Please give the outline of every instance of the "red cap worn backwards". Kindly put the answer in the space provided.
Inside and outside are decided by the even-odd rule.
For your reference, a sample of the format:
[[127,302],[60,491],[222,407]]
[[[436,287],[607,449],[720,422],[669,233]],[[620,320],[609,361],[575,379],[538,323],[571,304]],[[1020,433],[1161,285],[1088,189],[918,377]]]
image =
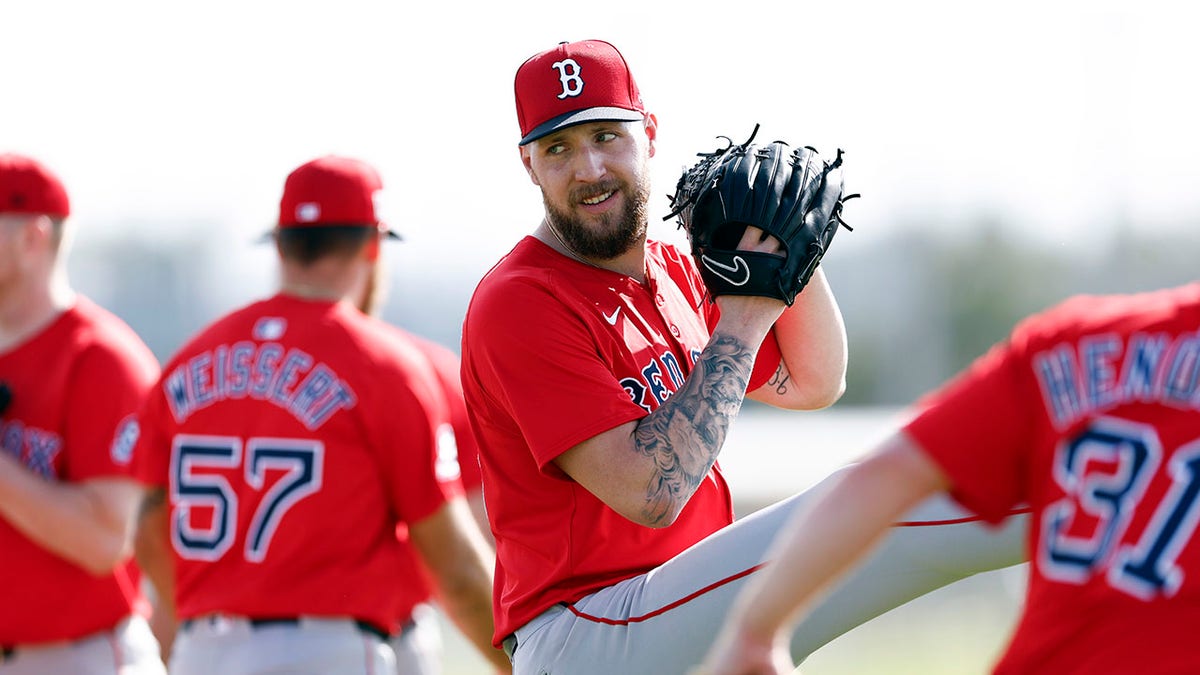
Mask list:
[[524,145],[560,129],[582,123],[598,121],[636,121],[644,119],[645,109],[639,90],[623,57],[613,45],[598,39],[570,43],[564,42],[525,61],[518,69],[515,80],[516,108],[522,136],[519,144]]
[[0,154],[0,213],[40,214],[66,218],[70,214],[69,200],[65,189],[59,178],[34,159],[16,154]]
[[377,226],[385,230],[389,237],[399,239],[397,234],[387,229],[377,213],[378,201],[383,186],[377,170],[364,162],[346,157],[326,156],[305,163],[296,169],[287,177],[280,205],[278,227],[282,229],[321,226]]

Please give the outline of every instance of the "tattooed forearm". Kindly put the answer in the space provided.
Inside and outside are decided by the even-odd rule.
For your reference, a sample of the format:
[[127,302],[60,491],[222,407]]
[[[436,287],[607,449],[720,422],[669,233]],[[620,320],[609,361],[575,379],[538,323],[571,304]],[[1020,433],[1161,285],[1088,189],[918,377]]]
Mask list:
[[635,444],[639,451],[654,461],[655,471],[647,483],[644,513],[649,523],[664,524],[670,522],[672,512],[677,512],[702,482],[713,464],[725,440],[730,423],[740,410],[754,361],[755,350],[733,337],[715,336],[700,356],[693,371],[679,390],[658,409],[642,420],[635,432]]
[[776,394],[783,395],[787,393],[788,389],[788,383],[790,379],[790,375],[783,363],[780,364],[775,372],[766,384],[775,388]]

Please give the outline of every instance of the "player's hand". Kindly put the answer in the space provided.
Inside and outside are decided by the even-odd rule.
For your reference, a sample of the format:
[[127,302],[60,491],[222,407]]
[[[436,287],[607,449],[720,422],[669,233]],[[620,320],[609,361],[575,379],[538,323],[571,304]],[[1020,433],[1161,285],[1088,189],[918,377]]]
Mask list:
[[790,675],[796,672],[787,649],[786,639],[781,637],[773,642],[765,642],[735,630],[725,629],[720,635],[712,647],[701,665],[690,671],[688,675]]
[[[744,312],[761,313],[772,316],[772,322],[780,315],[787,306],[782,300],[760,296],[718,295],[715,302],[721,309],[723,315],[727,312]],[[778,239],[765,233],[762,229],[752,226],[747,226],[737,246],[737,250],[782,255],[786,253]]]
[[[715,300],[723,319],[736,326],[742,326],[756,330],[760,329],[763,334],[773,326],[787,306],[782,300],[764,296],[727,294],[717,296]],[[759,252],[782,255],[784,252],[778,239],[765,233],[759,228],[748,225],[737,246],[738,250]]]
[[156,606],[149,618],[149,622],[152,633],[159,642],[161,659],[165,664],[169,664],[171,654],[177,631],[177,622],[173,612],[161,607]]
[[737,247],[738,250],[759,252],[780,255],[787,255],[781,243],[777,238],[754,226],[748,225],[741,238]]

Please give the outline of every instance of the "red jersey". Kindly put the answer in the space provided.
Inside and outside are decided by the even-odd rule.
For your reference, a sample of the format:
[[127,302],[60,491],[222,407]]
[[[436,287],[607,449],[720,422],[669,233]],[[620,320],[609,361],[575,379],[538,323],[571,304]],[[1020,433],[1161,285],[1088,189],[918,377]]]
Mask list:
[[1007,343],[996,347],[953,381],[923,401],[923,410],[906,428],[950,477],[956,498],[983,517],[997,521],[1013,506],[1026,502],[1032,509],[1029,538],[1030,575],[1024,612],[996,673],[1200,673],[1200,652],[1191,641],[1200,618],[1200,547],[1194,540],[1200,504],[1200,283],[1179,288],[1140,295],[1075,298],[1018,326]]
[[423,356],[402,332],[341,302],[311,301],[280,295],[231,313],[190,341],[166,366],[157,389],[150,395],[142,415],[143,434],[135,464],[142,480],[169,488],[170,538],[175,555],[177,612],[182,619],[217,612],[265,618],[305,615],[350,616],[394,631],[400,618],[402,550],[396,535],[397,522],[419,522],[461,491],[457,466],[449,445],[445,405]]
[[478,454],[478,445],[470,428],[461,379],[461,365],[459,356],[452,350],[436,342],[414,335],[409,335],[414,343],[425,356],[432,367],[437,381],[445,397],[451,424],[454,431],[462,483],[465,490],[469,492],[480,488],[482,479],[480,472]]
[[[416,335],[409,336],[431,365],[445,400],[453,429],[463,487],[466,492],[480,489],[481,478],[479,469],[477,445],[468,424],[460,377],[460,361],[457,354],[440,344]],[[406,526],[402,524],[398,528],[397,534],[405,550],[405,569],[400,578],[405,579],[420,579],[419,583],[405,583],[400,586],[401,598],[399,614],[402,621],[411,616],[412,610],[416,605],[429,601],[433,594],[424,569],[417,553],[409,541]]]
[[[489,517],[497,547],[495,590],[496,643],[557,602],[572,602],[596,590],[653,569],[711,533],[731,523],[734,516],[729,488],[716,464],[671,527],[657,529],[641,526],[621,516],[559,469],[553,460],[566,450],[602,432],[650,414],[680,387],[709,339],[718,312],[705,298],[704,286],[689,256],[664,243],[647,243],[645,282],[566,258],[532,236],[525,238],[482,279],[470,303],[463,329],[463,387],[479,450]],[[758,368],[750,389],[762,384],[779,363],[775,345],[770,370]]]
[[[0,448],[48,480],[79,482],[94,478],[129,477],[132,451],[138,435],[136,409],[158,375],[158,362],[140,339],[123,321],[81,296],[76,303],[35,336],[0,355],[0,378],[12,391],[11,403],[0,419]],[[72,639],[110,628],[129,615],[138,596],[138,572],[131,561],[110,573],[99,578],[38,545],[4,520],[0,518],[0,579],[0,644],[9,645]]]

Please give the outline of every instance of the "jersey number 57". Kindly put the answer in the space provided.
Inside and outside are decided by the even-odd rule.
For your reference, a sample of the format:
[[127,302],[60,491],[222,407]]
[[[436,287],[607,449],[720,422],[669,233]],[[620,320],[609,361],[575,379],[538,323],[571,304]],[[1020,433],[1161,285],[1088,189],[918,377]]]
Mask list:
[[[318,491],[322,485],[324,446],[319,441],[294,439],[258,438],[243,439],[235,437],[179,435],[173,441],[170,471],[170,498],[175,507],[170,529],[172,544],[182,559],[212,561],[221,558],[233,545],[236,538],[239,493],[226,477],[240,469],[245,485],[261,495],[248,526],[243,549],[245,558],[252,562],[262,562],[278,527],[289,509],[306,497]],[[268,470],[282,471],[282,476],[267,486],[266,479]],[[209,511],[212,517],[203,520],[194,516],[200,511]]]

